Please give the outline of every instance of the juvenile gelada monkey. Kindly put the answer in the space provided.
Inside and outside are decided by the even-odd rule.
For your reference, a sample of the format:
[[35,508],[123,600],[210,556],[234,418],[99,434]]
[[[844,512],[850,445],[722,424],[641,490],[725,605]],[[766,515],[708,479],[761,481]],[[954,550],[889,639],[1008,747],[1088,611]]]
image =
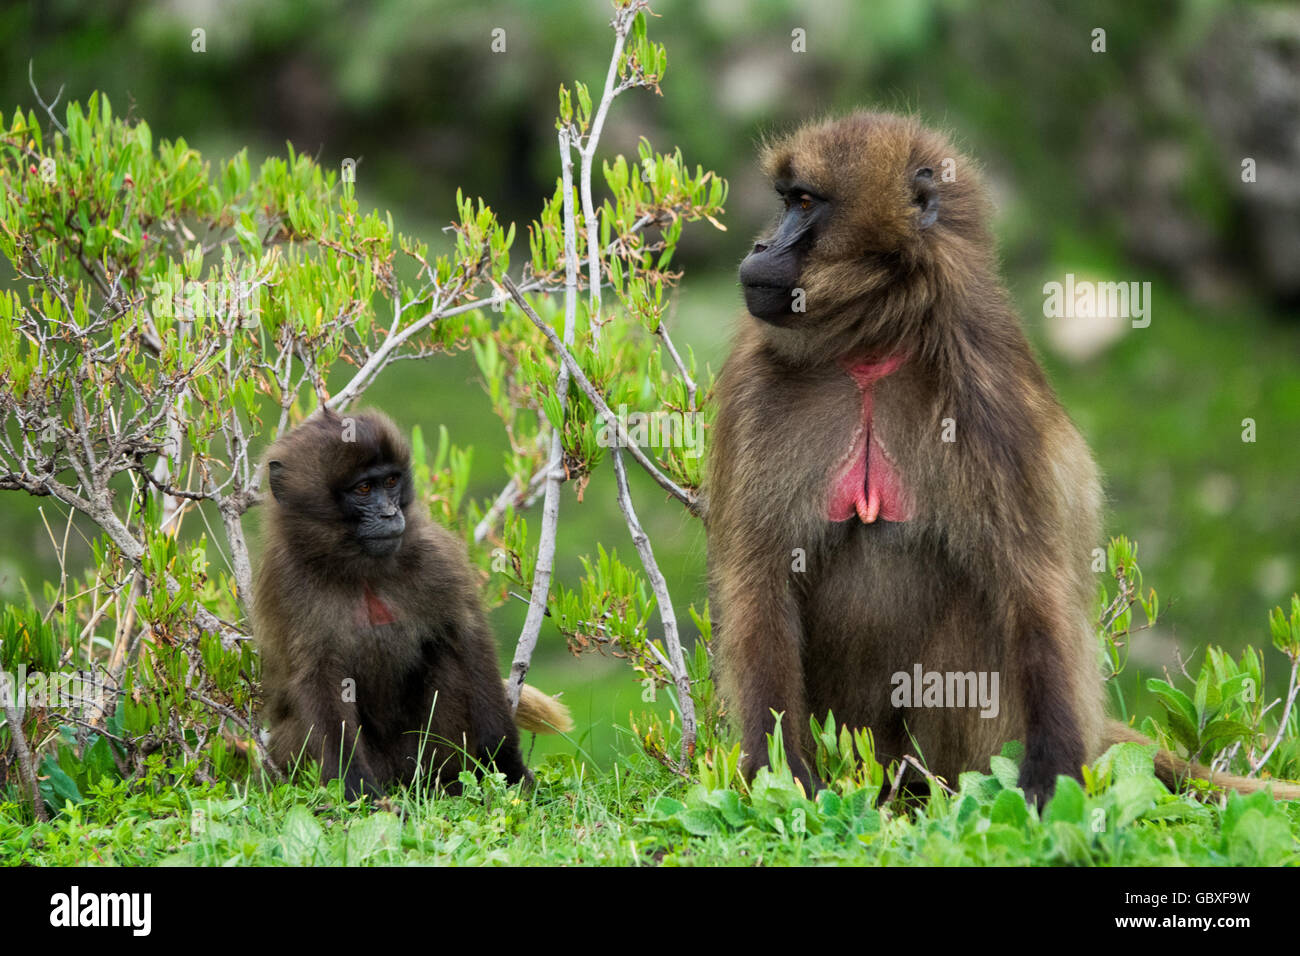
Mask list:
[[[872,730],[884,760],[916,753],[932,772],[952,781],[964,770],[984,769],[1006,740],[1025,743],[1019,784],[1035,802],[1050,796],[1059,773],[1075,777],[1113,741],[1146,739],[1104,716],[1099,658],[1091,611],[1097,587],[1089,563],[1101,534],[1101,489],[1091,453],[1059,404],[1022,331],[997,274],[986,199],[976,171],[944,138],[906,117],[860,111],[840,120],[815,123],[763,148],[761,161],[784,207],[773,233],[755,244],[739,269],[747,312],[720,378],[707,486],[710,591],[723,687],[750,773],[769,759],[765,740],[780,713],[792,773],[811,789],[809,714]],[[996,707],[924,706],[897,697],[895,675],[918,669],[998,678]],[[1162,751],[1156,769],[1171,786],[1177,774],[1209,774]],[[1259,789],[1262,781],[1214,775],[1213,782],[1243,790]],[[1300,799],[1300,787],[1273,782],[1274,794]]]
[[572,729],[567,708],[526,684],[513,721],[497,663],[496,648],[481,606],[463,543],[430,519],[414,498],[409,447],[391,421],[374,410],[342,417],[326,408],[277,440],[266,455],[271,495],[267,503],[265,546],[254,598],[254,630],[261,653],[272,759],[284,767],[303,754],[318,760],[325,780],[343,777],[346,796],[379,795],[393,782],[410,782],[421,772],[454,792],[460,771],[494,765],[513,783],[532,778],[521,757],[516,726],[545,733]]

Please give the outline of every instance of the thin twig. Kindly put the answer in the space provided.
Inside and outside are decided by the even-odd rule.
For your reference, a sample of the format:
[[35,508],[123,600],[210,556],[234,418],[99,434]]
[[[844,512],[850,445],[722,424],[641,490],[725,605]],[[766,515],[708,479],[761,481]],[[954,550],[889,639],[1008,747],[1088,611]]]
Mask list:
[[47,105],[42,98],[35,84],[33,71],[34,67],[34,61],[29,59],[29,84],[38,103],[46,112],[55,127],[66,136],[67,129],[57,118],[52,111],[58,103],[64,90],[62,84],[53,102]]
[[591,327],[593,340],[599,342],[601,292],[601,258],[599,244],[599,220],[592,197],[592,171],[595,154],[609,109],[613,101],[625,87],[617,82],[619,63],[628,33],[637,14],[649,4],[643,0],[637,0],[617,13],[612,23],[615,34],[615,41],[600,101],[585,140],[579,148],[580,164],[580,186],[587,240]]
[[883,801],[882,806],[886,806],[890,804],[900,792],[901,781],[908,766],[907,761],[900,761],[895,774],[891,783],[890,790],[888,797]]
[[195,690],[190,689],[187,694],[194,700],[213,710],[236,723],[249,737],[255,745],[259,742],[258,735],[245,719],[228,707],[210,699]]
[[[562,463],[563,447],[562,428],[556,427],[553,431],[548,461],[541,531],[528,610],[513,657],[507,691],[512,714],[517,709],[523,685],[540,632],[547,605],[555,555],[561,485],[566,476]],[[563,197],[566,275],[565,286],[565,339],[571,344],[576,326],[577,260],[572,176],[573,170],[569,130],[565,128],[558,132]],[[566,410],[570,376],[570,370],[562,363],[557,375],[556,392],[562,416]],[[506,275],[503,280],[509,293],[518,301],[522,298],[513,282]]]
[[675,347],[664,323],[660,322],[655,333],[662,340],[687,388],[688,411],[692,413],[696,412],[696,405],[697,385],[688,371],[680,355]]
[[629,436],[622,424],[584,373],[569,349],[549,325],[541,319],[508,277],[503,277],[503,283],[511,291],[516,303],[534,324],[543,332],[562,359],[575,381],[616,436],[616,446],[626,448],[631,455],[665,491],[683,503],[693,515],[700,515],[701,507],[697,497],[679,486],[657,468]]
[[522,504],[541,487],[550,471],[549,464],[533,474],[526,486],[521,488],[517,480],[513,476],[496,498],[490,508],[476,525],[473,534],[473,539],[476,544],[481,544],[493,530],[507,508],[512,505],[517,507]]
[[1300,673],[1300,654],[1296,654],[1292,659],[1292,665],[1289,683],[1289,690],[1284,708],[1279,721],[1278,731],[1271,744],[1258,761],[1253,763],[1249,776],[1257,775],[1261,771],[1280,741],[1286,733],[1289,716],[1300,688],[1297,678]]
[[697,730],[693,699],[691,695],[690,682],[679,637],[675,613],[665,578],[657,564],[651,543],[639,521],[632,502],[621,448],[615,447],[612,455],[618,490],[618,501],[634,544],[640,557],[658,604],[665,642],[671,662],[669,668],[678,692],[678,704],[682,717],[682,767],[686,769],[690,757],[694,755]]
[[903,761],[910,764],[923,774],[927,780],[935,784],[951,796],[957,792],[949,786],[940,778],[935,775],[924,766],[916,757],[911,754],[907,754],[903,756]]

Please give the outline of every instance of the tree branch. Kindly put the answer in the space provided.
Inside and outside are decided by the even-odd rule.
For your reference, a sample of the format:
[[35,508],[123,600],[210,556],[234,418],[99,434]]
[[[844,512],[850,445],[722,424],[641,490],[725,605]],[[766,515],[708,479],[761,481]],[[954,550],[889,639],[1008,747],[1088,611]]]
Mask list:
[[1249,775],[1254,776],[1260,772],[1286,733],[1289,716],[1300,689],[1300,684],[1296,681],[1300,673],[1300,653],[1292,657],[1292,666],[1285,705],[1279,721],[1278,731],[1270,745],[1263,755],[1253,765]]
[[[547,470],[543,516],[534,575],[526,619],[517,642],[507,689],[512,715],[517,709],[522,688],[540,632],[542,621],[546,611],[555,553],[561,485],[567,476],[562,466],[563,445],[561,427],[556,427],[553,431]],[[576,231],[574,216],[572,152],[568,127],[558,132],[563,196],[566,275],[565,286],[565,338],[571,344],[576,324],[577,270]],[[562,364],[557,376],[556,391],[563,416],[566,408],[570,376],[569,370]],[[512,280],[504,276],[505,287],[517,301],[522,298]]]
[[549,473],[550,465],[548,461],[548,465],[537,471],[529,480],[526,486],[521,488],[517,480],[513,476],[496,498],[492,505],[475,527],[473,537],[475,544],[481,544],[492,531],[509,505],[514,504],[516,507],[528,501],[542,485]]
[[503,282],[510,291],[516,303],[549,340],[560,356],[575,381],[616,436],[616,444],[627,449],[632,456],[665,491],[682,502],[693,515],[700,516],[701,507],[697,496],[680,487],[656,467],[630,437],[601,395],[587,378],[568,348],[550,326],[540,318],[508,277],[503,277]]
[[688,402],[688,411],[692,413],[696,412],[696,405],[697,385],[689,373],[681,357],[671,339],[665,325],[661,322],[657,328],[655,333],[664,344],[686,385]]
[[678,693],[678,704],[682,717],[682,770],[689,769],[688,759],[694,755],[697,730],[693,698],[691,694],[690,682],[679,637],[674,608],[665,578],[657,564],[651,543],[639,522],[630,494],[621,448],[615,447],[612,455],[618,490],[618,501],[634,544],[641,559],[657,601],[672,673]]
[[601,301],[601,257],[599,245],[599,222],[592,196],[592,169],[595,153],[610,106],[624,87],[616,83],[619,62],[632,21],[640,10],[649,4],[643,0],[638,0],[616,14],[613,22],[615,41],[601,98],[587,135],[579,150],[580,160],[580,190],[587,235],[588,271],[592,336],[594,341],[599,341],[599,316]]
[[35,766],[22,728],[21,717],[17,709],[18,688],[14,687],[12,678],[6,673],[0,672],[0,707],[5,715],[21,780],[32,802],[34,814],[39,821],[48,822],[49,817],[40,794]]

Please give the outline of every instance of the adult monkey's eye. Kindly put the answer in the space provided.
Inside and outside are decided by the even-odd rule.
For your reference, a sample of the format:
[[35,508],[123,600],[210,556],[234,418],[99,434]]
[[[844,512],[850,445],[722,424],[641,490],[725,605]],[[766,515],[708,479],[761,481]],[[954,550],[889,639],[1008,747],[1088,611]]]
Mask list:
[[810,194],[805,193],[800,195],[798,201],[801,209],[806,211],[811,209],[815,200]]

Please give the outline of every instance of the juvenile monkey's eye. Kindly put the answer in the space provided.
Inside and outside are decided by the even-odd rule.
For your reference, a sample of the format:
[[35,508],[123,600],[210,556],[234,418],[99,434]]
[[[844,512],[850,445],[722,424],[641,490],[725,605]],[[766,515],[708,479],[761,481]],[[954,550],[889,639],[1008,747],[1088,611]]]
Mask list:
[[371,486],[369,482],[364,482],[354,487],[354,493],[363,497],[368,495],[371,490]]
[[385,481],[385,486],[390,489],[396,487],[397,483],[398,483],[396,475],[390,475]]

